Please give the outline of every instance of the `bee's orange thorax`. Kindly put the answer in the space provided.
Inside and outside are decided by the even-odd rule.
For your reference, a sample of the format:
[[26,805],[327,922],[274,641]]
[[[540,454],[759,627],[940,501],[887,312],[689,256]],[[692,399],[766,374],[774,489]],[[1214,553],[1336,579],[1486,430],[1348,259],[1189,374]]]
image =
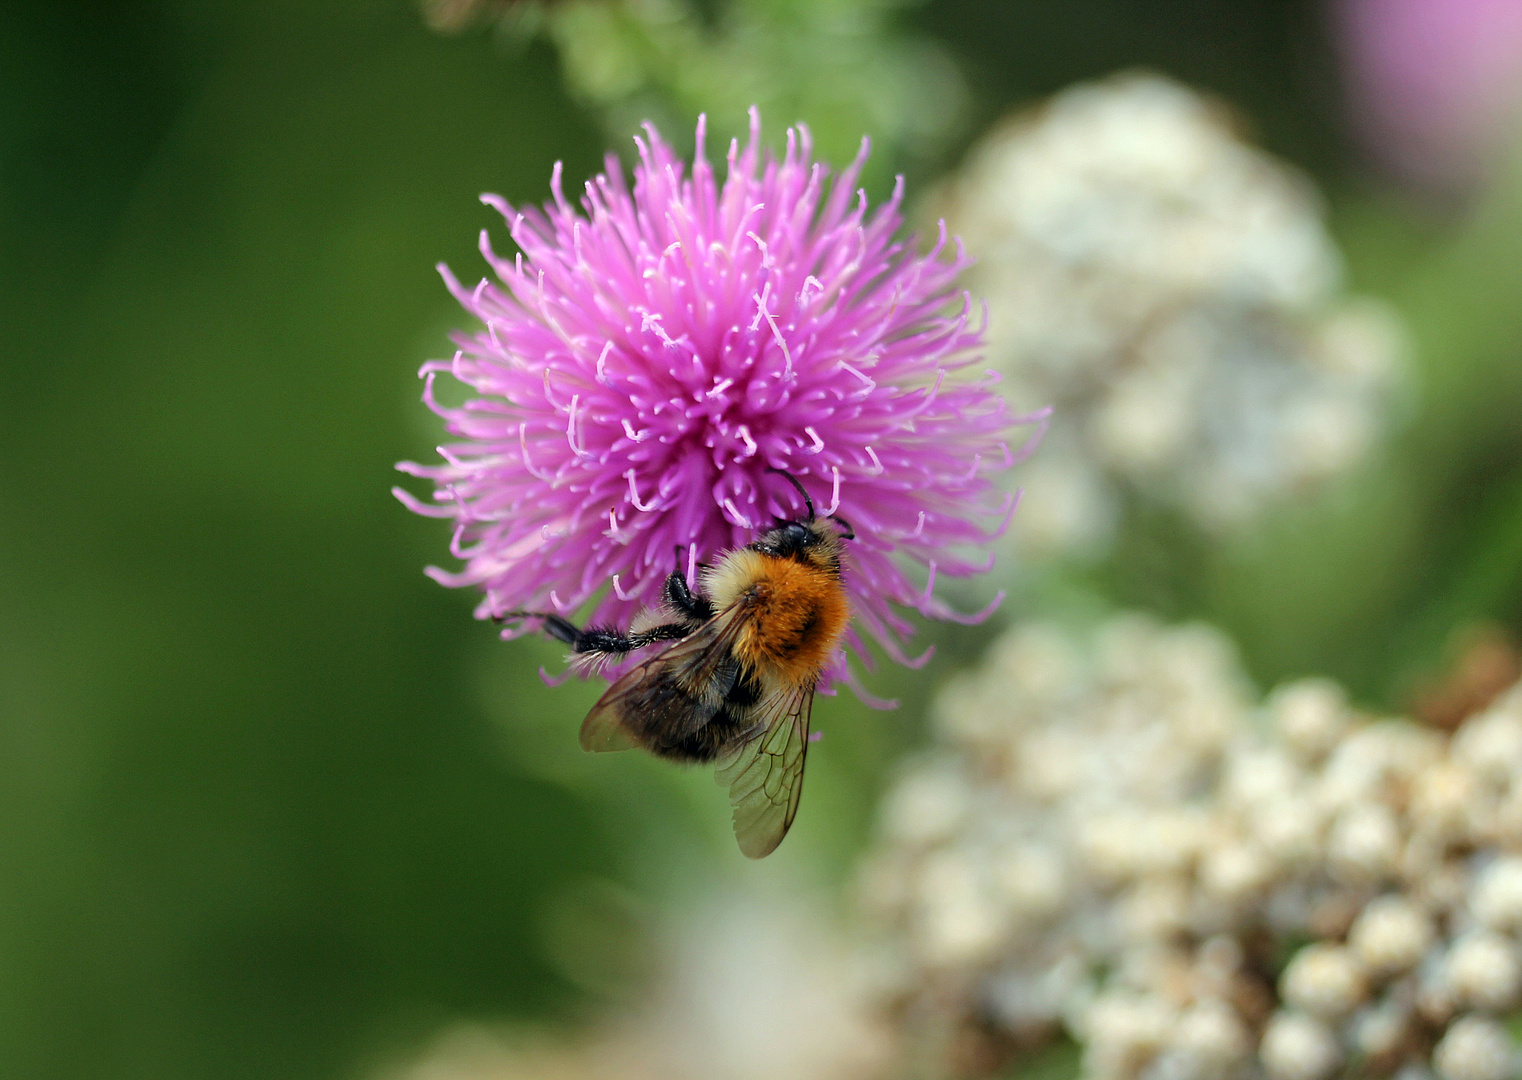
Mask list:
[[837,576],[813,565],[748,550],[733,552],[718,570],[716,601],[745,604],[744,619],[732,650],[738,660],[791,682],[812,681],[824,667],[850,620],[849,602]]

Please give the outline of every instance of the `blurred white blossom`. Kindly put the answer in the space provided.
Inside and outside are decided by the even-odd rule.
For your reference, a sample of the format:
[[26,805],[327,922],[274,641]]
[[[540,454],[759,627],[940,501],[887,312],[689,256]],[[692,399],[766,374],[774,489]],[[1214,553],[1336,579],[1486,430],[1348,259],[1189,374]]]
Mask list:
[[885,797],[878,842],[858,875],[861,907],[879,932],[879,993],[914,1041],[955,1042],[946,1032],[994,1032],[1018,1053],[1066,1033],[1082,1045],[1082,1073],[1088,1080],[1329,1080],[1351,1067],[1361,1075],[1497,1080],[1518,1076],[1519,1059],[1502,1020],[1522,1002],[1522,689],[1514,688],[1452,732],[1357,713],[1334,682],[1308,679],[1255,698],[1225,639],[1204,626],[1164,627],[1142,616],[1121,616],[1102,626],[1091,642],[1040,622],[1015,627],[996,642],[981,669],[955,678],[935,700],[933,746],[910,765]]
[[1341,293],[1341,258],[1325,228],[1319,197],[1300,173],[1240,140],[1222,109],[1160,77],[1132,74],[1064,91],[1038,111],[1018,116],[986,136],[932,206],[978,259],[969,287],[989,303],[989,360],[1004,374],[1006,397],[1017,408],[1055,405],[1053,427],[1042,450],[1021,475],[1027,498],[1014,525],[1022,552],[1102,552],[1126,492],[1180,507],[1209,529],[1233,526],[1251,518],[1275,497],[1346,471],[1363,456],[1385,428],[1400,364],[1402,329],[1385,305]]
[[892,1056],[889,1030],[871,1015],[860,969],[825,906],[789,895],[753,890],[724,892],[667,925],[662,936],[660,974],[634,1006],[608,1014],[598,1026],[575,1035],[471,1026],[449,1031],[418,1059],[382,1072],[377,1080],[778,1080],[867,1080],[884,1075]]

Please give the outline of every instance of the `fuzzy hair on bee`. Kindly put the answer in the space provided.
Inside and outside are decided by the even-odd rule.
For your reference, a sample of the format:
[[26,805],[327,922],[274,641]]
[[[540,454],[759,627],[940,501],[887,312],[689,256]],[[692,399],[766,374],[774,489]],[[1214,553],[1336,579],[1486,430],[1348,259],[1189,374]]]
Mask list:
[[513,612],[501,618],[538,618],[545,632],[571,647],[571,664],[591,671],[647,648],[653,653],[621,675],[598,700],[581,725],[580,742],[585,751],[611,751],[638,747],[665,758],[688,763],[715,763],[717,782],[730,788],[734,828],[741,851],[750,858],[765,857],[782,841],[797,812],[807,749],[812,701],[821,676],[850,621],[850,604],[840,580],[846,541],[856,538],[849,524],[839,517],[817,515],[808,493],[793,476],[779,473],[799,491],[808,516],[780,522],[745,547],[723,553],[715,564],[703,566],[694,590],[679,567],[666,579],[661,604],[641,612],[624,632],[610,627],[579,627],[555,613]]

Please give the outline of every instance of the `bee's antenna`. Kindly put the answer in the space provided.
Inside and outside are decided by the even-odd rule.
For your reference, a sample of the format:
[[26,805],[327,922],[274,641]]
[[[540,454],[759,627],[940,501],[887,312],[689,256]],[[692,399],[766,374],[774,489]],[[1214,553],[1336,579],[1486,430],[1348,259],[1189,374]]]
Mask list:
[[793,475],[772,467],[768,471],[782,476],[790,482],[802,496],[809,513],[809,520],[813,520],[817,516],[811,499],[803,485]]
[[845,530],[841,535],[843,539],[850,540],[855,540],[856,536],[854,529],[849,522],[837,515],[832,515],[832,519]]

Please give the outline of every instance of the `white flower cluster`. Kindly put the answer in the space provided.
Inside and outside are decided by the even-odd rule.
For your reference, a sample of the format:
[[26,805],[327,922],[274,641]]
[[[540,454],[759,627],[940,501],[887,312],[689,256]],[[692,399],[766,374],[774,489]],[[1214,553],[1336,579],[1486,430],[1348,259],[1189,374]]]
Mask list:
[[1344,471],[1370,447],[1389,413],[1401,348],[1400,326],[1384,306],[1340,294],[1341,259],[1324,226],[1320,201],[1304,177],[1236,137],[1226,116],[1201,97],[1160,77],[1133,74],[1071,89],[988,135],[934,205],[977,258],[968,286],[989,303],[989,359],[1005,376],[1006,398],[1019,407],[1056,406],[1054,425],[1045,446],[1020,477],[1029,499],[1015,519],[1023,550],[1102,550],[1126,490],[1180,507],[1208,528],[1226,527],[1248,518],[1274,496]]
[[1411,1080],[1509,1080],[1520,1063],[1502,1019],[1522,1000],[1522,689],[1514,689],[1453,733],[1357,715],[1329,680],[1297,681],[1256,705],[1225,641],[1204,627],[1164,628],[1142,617],[1124,616],[1104,625],[1089,650],[1049,625],[1016,627],[996,643],[983,669],[949,685],[936,702],[936,746],[892,787],[881,810],[881,840],[858,879],[866,913],[884,932],[883,994],[922,1032],[989,1025],[1012,1045],[1035,1045],[1064,1029],[1083,1046],[1083,1075],[1091,1080],[1329,1080],[1345,1068]]

